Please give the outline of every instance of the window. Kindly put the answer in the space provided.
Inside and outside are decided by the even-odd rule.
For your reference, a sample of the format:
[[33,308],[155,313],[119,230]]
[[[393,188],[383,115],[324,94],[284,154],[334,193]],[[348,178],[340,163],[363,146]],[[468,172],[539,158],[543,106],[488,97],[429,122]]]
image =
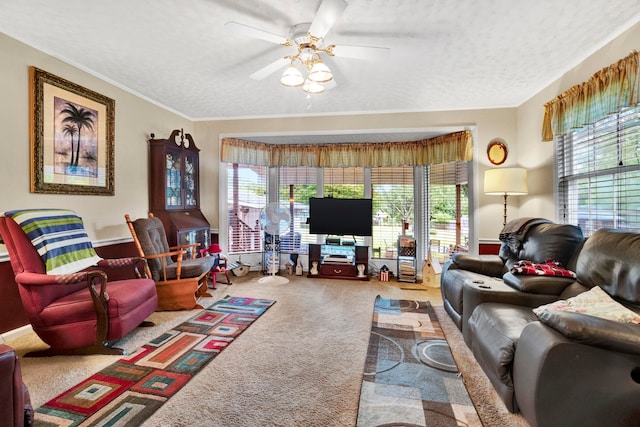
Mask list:
[[324,168],[323,173],[324,177],[323,182],[323,193],[324,197],[346,198],[364,198],[364,168],[354,167],[349,168]]
[[281,206],[289,206],[292,218],[289,232],[281,236],[280,241],[280,248],[282,252],[303,253],[307,252],[309,243],[316,243],[316,236],[309,234],[309,225],[306,223],[309,216],[309,198],[316,197],[317,189],[316,181],[317,179],[317,169],[305,167],[281,167],[279,170],[279,193]]
[[[322,168],[323,180],[322,193],[319,192],[317,197],[328,197],[350,199],[365,197],[365,187],[364,183],[365,173],[365,169],[360,167],[351,167],[347,168]],[[364,237],[354,236],[357,243],[364,243]]]
[[404,233],[403,223],[414,225],[414,183],[413,166],[389,167],[373,168],[371,172],[373,215],[372,258],[396,258],[398,236]]
[[592,124],[563,135],[556,136],[557,152],[558,216],[562,222],[579,225],[587,237],[599,228],[605,227],[640,231],[640,107],[636,106],[624,109]]
[[238,164],[230,164],[228,170],[228,201],[229,223],[228,243],[229,253],[238,253],[257,252],[261,250],[261,237],[259,221],[260,212],[267,202],[267,167]]
[[429,214],[426,230],[429,236],[424,236],[424,241],[428,241],[432,259],[437,259],[441,262],[446,261],[452,252],[468,252],[469,228],[468,173],[468,162],[450,162],[429,166],[425,169],[427,173],[428,191],[427,205],[423,210]]
[[[232,164],[228,167],[229,253],[259,252],[261,248],[259,214],[268,201],[267,188],[278,190],[280,206],[289,206],[292,219],[289,232],[281,237],[281,248],[282,252],[307,253],[309,243],[317,243],[318,236],[309,233],[307,221],[309,214],[309,197],[359,198],[371,197],[373,206],[373,227],[370,245],[373,258],[396,259],[398,235],[403,234],[404,220],[408,229],[408,234],[416,236],[421,245],[421,255],[431,248],[432,257],[444,262],[453,250],[466,251],[469,239],[467,162],[454,162],[440,165],[372,168],[333,168],[279,167],[276,174],[269,175],[267,167]],[[267,186],[267,176],[278,177],[277,187]],[[367,240],[356,236],[359,244]],[[415,177],[420,181],[417,187]]]

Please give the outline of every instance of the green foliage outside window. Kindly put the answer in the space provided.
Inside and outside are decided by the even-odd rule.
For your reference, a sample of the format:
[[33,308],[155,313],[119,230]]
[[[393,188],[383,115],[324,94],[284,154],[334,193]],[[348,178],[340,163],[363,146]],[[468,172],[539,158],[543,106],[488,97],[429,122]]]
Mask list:
[[412,194],[413,194],[413,186],[396,185],[388,185],[376,186],[373,201],[373,213],[381,212],[387,215],[387,220],[391,224],[401,224],[403,220],[409,220],[411,223],[413,219],[414,206]]

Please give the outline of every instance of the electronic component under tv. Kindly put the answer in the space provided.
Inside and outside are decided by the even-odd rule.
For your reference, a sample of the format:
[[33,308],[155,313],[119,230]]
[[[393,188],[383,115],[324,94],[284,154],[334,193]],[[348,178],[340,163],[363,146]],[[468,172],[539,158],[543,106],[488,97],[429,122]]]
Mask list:
[[356,236],[372,236],[372,199],[354,199],[332,198],[309,198],[309,225],[311,234],[339,235]]

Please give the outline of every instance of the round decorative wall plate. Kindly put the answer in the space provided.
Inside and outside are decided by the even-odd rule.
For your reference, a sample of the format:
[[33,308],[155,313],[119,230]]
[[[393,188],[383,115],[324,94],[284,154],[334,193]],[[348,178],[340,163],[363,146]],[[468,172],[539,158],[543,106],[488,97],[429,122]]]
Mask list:
[[487,148],[487,156],[490,162],[494,165],[501,165],[506,161],[508,153],[507,147],[505,141],[497,138],[490,141]]

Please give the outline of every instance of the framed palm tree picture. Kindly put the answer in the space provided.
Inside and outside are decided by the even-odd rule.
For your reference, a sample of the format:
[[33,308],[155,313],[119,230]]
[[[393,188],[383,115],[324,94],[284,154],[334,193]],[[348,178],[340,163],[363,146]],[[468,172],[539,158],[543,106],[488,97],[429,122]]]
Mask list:
[[35,67],[30,67],[31,129],[31,191],[36,193],[94,195],[114,195],[114,131],[115,103],[112,99]]

